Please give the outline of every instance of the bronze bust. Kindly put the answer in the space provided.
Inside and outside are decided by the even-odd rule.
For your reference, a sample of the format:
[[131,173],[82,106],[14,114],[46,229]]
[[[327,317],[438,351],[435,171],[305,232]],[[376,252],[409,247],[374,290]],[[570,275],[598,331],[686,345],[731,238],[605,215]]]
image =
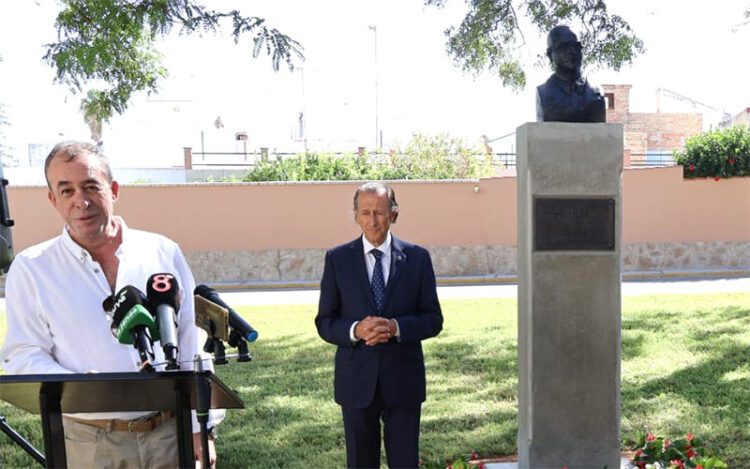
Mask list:
[[554,74],[543,84],[537,87],[537,122],[561,122],[594,123],[606,122],[606,107],[605,100],[598,87],[591,85],[586,79],[581,76],[582,52],[581,44],[574,33],[566,26],[556,26],[549,33],[547,39],[547,54],[554,68]]

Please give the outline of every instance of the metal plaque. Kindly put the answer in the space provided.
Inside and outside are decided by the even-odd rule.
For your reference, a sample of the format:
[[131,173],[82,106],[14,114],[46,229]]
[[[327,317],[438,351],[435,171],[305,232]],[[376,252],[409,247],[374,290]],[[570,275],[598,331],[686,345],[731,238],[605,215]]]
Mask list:
[[615,250],[615,199],[605,199],[579,198],[575,199],[559,198],[535,198],[534,203],[534,251],[585,251],[589,250],[600,251]]

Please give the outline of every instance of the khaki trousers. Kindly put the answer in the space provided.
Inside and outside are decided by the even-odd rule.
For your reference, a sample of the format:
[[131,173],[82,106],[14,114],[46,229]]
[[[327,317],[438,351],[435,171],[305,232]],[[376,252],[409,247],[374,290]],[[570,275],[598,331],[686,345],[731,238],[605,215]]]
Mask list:
[[67,465],[70,469],[173,469],[178,467],[178,451],[175,419],[171,419],[152,431],[144,432],[109,431],[63,418]]

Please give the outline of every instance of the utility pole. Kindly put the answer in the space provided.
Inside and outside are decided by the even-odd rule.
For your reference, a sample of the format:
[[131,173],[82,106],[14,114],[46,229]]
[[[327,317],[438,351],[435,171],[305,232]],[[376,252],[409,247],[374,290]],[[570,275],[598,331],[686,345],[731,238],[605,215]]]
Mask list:
[[373,31],[374,37],[374,76],[375,98],[375,152],[382,147],[382,138],[380,137],[379,122],[379,111],[378,107],[379,105],[378,82],[377,49],[377,29],[375,25],[369,25],[368,28]]

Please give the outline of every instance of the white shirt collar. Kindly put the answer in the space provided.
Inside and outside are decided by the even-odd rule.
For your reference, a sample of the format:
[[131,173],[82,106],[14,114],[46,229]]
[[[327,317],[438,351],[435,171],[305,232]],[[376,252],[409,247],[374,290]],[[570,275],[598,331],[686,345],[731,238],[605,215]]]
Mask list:
[[389,254],[392,240],[392,236],[389,230],[385,240],[380,246],[373,246],[367,239],[363,233],[362,240],[365,254],[367,254],[373,249],[377,249],[385,254]]
[[[62,242],[66,249],[82,262],[88,261],[92,260],[90,253],[86,249],[81,246],[74,240],[73,240],[68,231],[68,227],[66,224],[62,230]],[[127,236],[128,228],[125,222],[121,217],[117,217],[121,230],[121,243],[117,250],[118,254],[125,244]]]

